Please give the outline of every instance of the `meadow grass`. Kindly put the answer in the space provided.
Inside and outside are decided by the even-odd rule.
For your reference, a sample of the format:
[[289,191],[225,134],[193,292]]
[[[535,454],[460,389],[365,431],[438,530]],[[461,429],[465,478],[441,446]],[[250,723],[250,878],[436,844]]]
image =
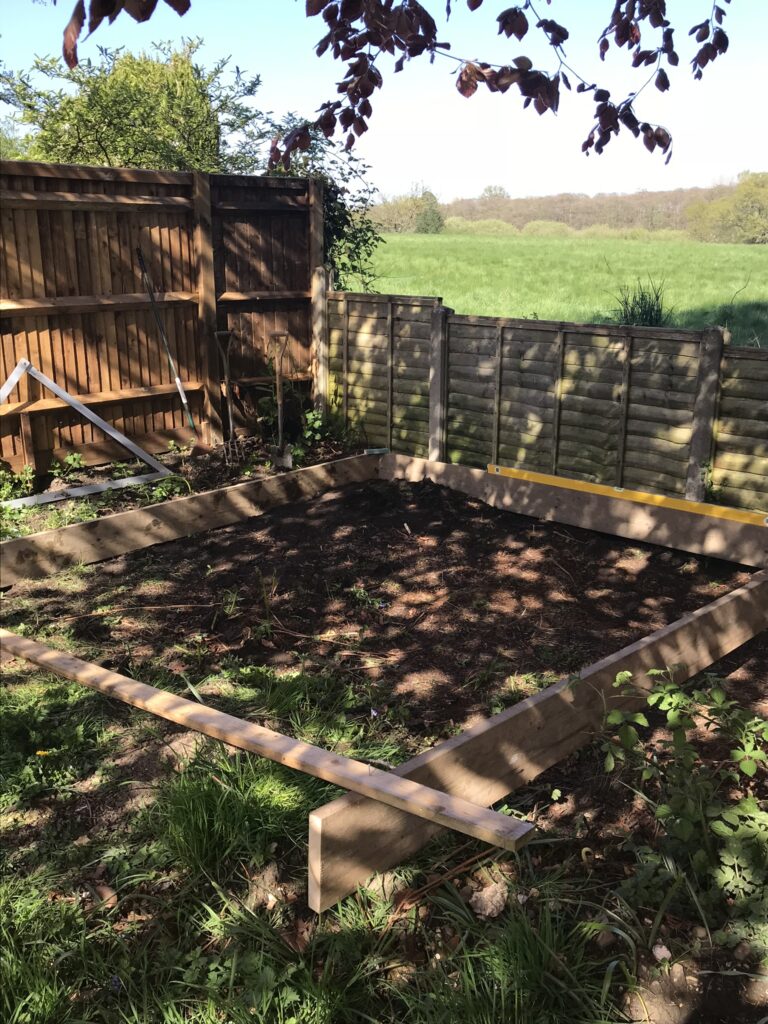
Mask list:
[[375,256],[376,289],[383,293],[441,296],[457,313],[602,323],[614,319],[621,288],[650,280],[663,284],[665,307],[671,307],[674,326],[696,329],[718,323],[731,329],[734,344],[768,346],[768,247],[672,241],[662,242],[591,238],[553,238],[448,235],[387,235]]

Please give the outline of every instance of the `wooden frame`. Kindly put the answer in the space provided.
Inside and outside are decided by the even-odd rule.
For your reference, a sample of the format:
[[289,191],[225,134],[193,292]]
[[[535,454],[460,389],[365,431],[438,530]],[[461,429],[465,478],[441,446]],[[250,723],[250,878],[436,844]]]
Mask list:
[[[531,825],[484,810],[595,737],[608,707],[630,706],[641,699],[649,669],[667,668],[681,681],[690,678],[768,627],[768,528],[763,515],[493,466],[488,471],[389,454],[382,457],[358,456],[253,483],[244,484],[5,543],[1,552],[12,554],[3,581],[45,574],[78,560],[91,562],[235,522],[288,501],[309,497],[338,484],[373,479],[430,480],[516,513],[593,529],[598,522],[601,532],[722,558],[760,568],[745,585],[547,689],[385,773],[155,689],[1,630],[0,637],[12,653],[153,713],[342,786],[351,792],[311,813],[309,821],[309,907],[319,912],[333,905],[378,870],[388,869],[423,846],[443,826],[513,850],[530,838]],[[612,685],[620,670],[633,673],[638,697],[617,694]]]
[[375,478],[379,459],[362,454],[268,478],[229,486],[73,525],[7,541],[0,545],[0,586],[7,587],[21,579],[44,577],[74,564],[91,564],[133,551],[226,526],[263,513],[279,505],[312,497],[338,486]]

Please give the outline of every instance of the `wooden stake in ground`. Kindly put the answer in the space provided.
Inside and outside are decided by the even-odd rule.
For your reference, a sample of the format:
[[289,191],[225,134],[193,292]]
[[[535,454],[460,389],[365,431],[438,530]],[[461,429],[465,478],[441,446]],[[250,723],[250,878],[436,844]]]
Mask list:
[[498,813],[362,763],[311,745],[118,674],[0,628],[0,643],[9,652],[57,674],[175,723],[365,796],[380,800],[394,807],[510,851],[516,851],[531,838],[533,827],[530,823]]

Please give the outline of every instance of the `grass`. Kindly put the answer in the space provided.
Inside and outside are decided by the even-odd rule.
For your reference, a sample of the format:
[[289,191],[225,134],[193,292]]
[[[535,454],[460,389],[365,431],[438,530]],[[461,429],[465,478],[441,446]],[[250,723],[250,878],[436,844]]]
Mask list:
[[[174,767],[162,763],[163,737],[146,729],[147,719],[97,694],[24,666],[7,674],[1,702],[5,737],[4,812],[0,818],[0,1019],[15,1024],[387,1024],[406,1019],[419,1024],[514,1021],[518,1024],[620,1021],[614,1002],[616,959],[595,947],[584,919],[600,911],[602,896],[584,898],[583,883],[536,867],[529,852],[509,859],[502,883],[511,891],[507,912],[495,921],[478,920],[447,880],[418,905],[394,918],[391,898],[364,889],[318,919],[305,910],[307,813],[338,794],[327,784],[213,742],[202,742]],[[399,723],[361,713],[368,696],[333,678],[232,663],[213,678],[190,677],[204,699],[253,719],[266,720],[360,757],[397,759]],[[425,857],[397,870],[398,888],[408,890],[433,866],[469,862],[497,871],[498,853],[448,833]],[[114,755],[127,751],[150,757],[155,768],[146,805],[114,816],[132,768],[117,769]],[[24,775],[42,764],[56,768],[42,780]],[[261,878],[278,897],[268,902],[259,898]],[[154,682],[178,689],[179,679],[153,677]]]
[[730,327],[735,344],[768,346],[768,247],[681,242],[658,243],[625,240],[437,235],[388,235],[375,256],[376,288],[385,293],[439,296],[459,313],[604,323],[614,318],[621,289],[649,279],[663,284],[665,305],[672,310],[671,324],[696,330],[715,323]]

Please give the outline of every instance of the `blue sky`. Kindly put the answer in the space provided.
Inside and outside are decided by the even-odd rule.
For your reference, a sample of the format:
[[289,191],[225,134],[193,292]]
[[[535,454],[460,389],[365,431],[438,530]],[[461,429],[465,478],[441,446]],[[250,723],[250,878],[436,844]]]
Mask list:
[[[668,0],[670,15],[685,30],[676,37],[681,60],[668,94],[649,87],[639,100],[638,116],[664,123],[675,137],[675,153],[669,166],[630,138],[614,140],[602,157],[583,157],[579,146],[589,130],[593,106],[586,97],[565,94],[557,117],[522,110],[515,89],[503,96],[480,92],[468,101],[454,87],[455,61],[442,57],[431,66],[422,58],[395,76],[384,62],[385,87],[375,98],[371,129],[358,145],[358,153],[370,163],[373,181],[387,195],[406,191],[414,184],[425,183],[444,200],[478,194],[486,184],[501,184],[515,197],[567,191],[588,193],[701,186],[732,180],[741,170],[768,170],[768,138],[757,107],[765,92],[764,38],[768,35],[768,0],[732,0],[725,23],[731,42],[730,51],[705,70],[704,81],[694,83],[687,63],[693,52],[686,29],[709,14],[711,0]],[[139,52],[153,41],[202,36],[206,42],[201,56],[206,63],[230,54],[233,65],[263,77],[256,103],[265,110],[311,114],[323,100],[332,98],[343,68],[328,56],[318,60],[312,48],[322,33],[322,21],[305,17],[303,0],[193,0],[190,12],[181,19],[161,2],[150,23],[138,26],[125,14],[80,45],[81,58],[97,54],[97,45],[119,46]],[[604,66],[597,59],[596,39],[612,5],[609,0],[537,0],[541,13],[564,22],[573,32],[566,46],[569,61],[586,79],[598,79],[619,95],[642,84],[642,74],[630,72],[626,53],[611,52]],[[30,66],[34,56],[60,52],[61,32],[75,0],[62,0],[55,6],[25,0],[0,0],[0,57],[15,70]],[[541,54],[544,67],[552,65],[547,49],[526,38],[522,43],[496,35],[495,17],[509,2],[485,2],[478,12],[469,13],[463,0],[454,0],[454,13],[445,31],[457,56],[505,62],[522,53]],[[431,0],[430,9],[444,20],[444,0]],[[576,9],[584,27],[576,26]]]

